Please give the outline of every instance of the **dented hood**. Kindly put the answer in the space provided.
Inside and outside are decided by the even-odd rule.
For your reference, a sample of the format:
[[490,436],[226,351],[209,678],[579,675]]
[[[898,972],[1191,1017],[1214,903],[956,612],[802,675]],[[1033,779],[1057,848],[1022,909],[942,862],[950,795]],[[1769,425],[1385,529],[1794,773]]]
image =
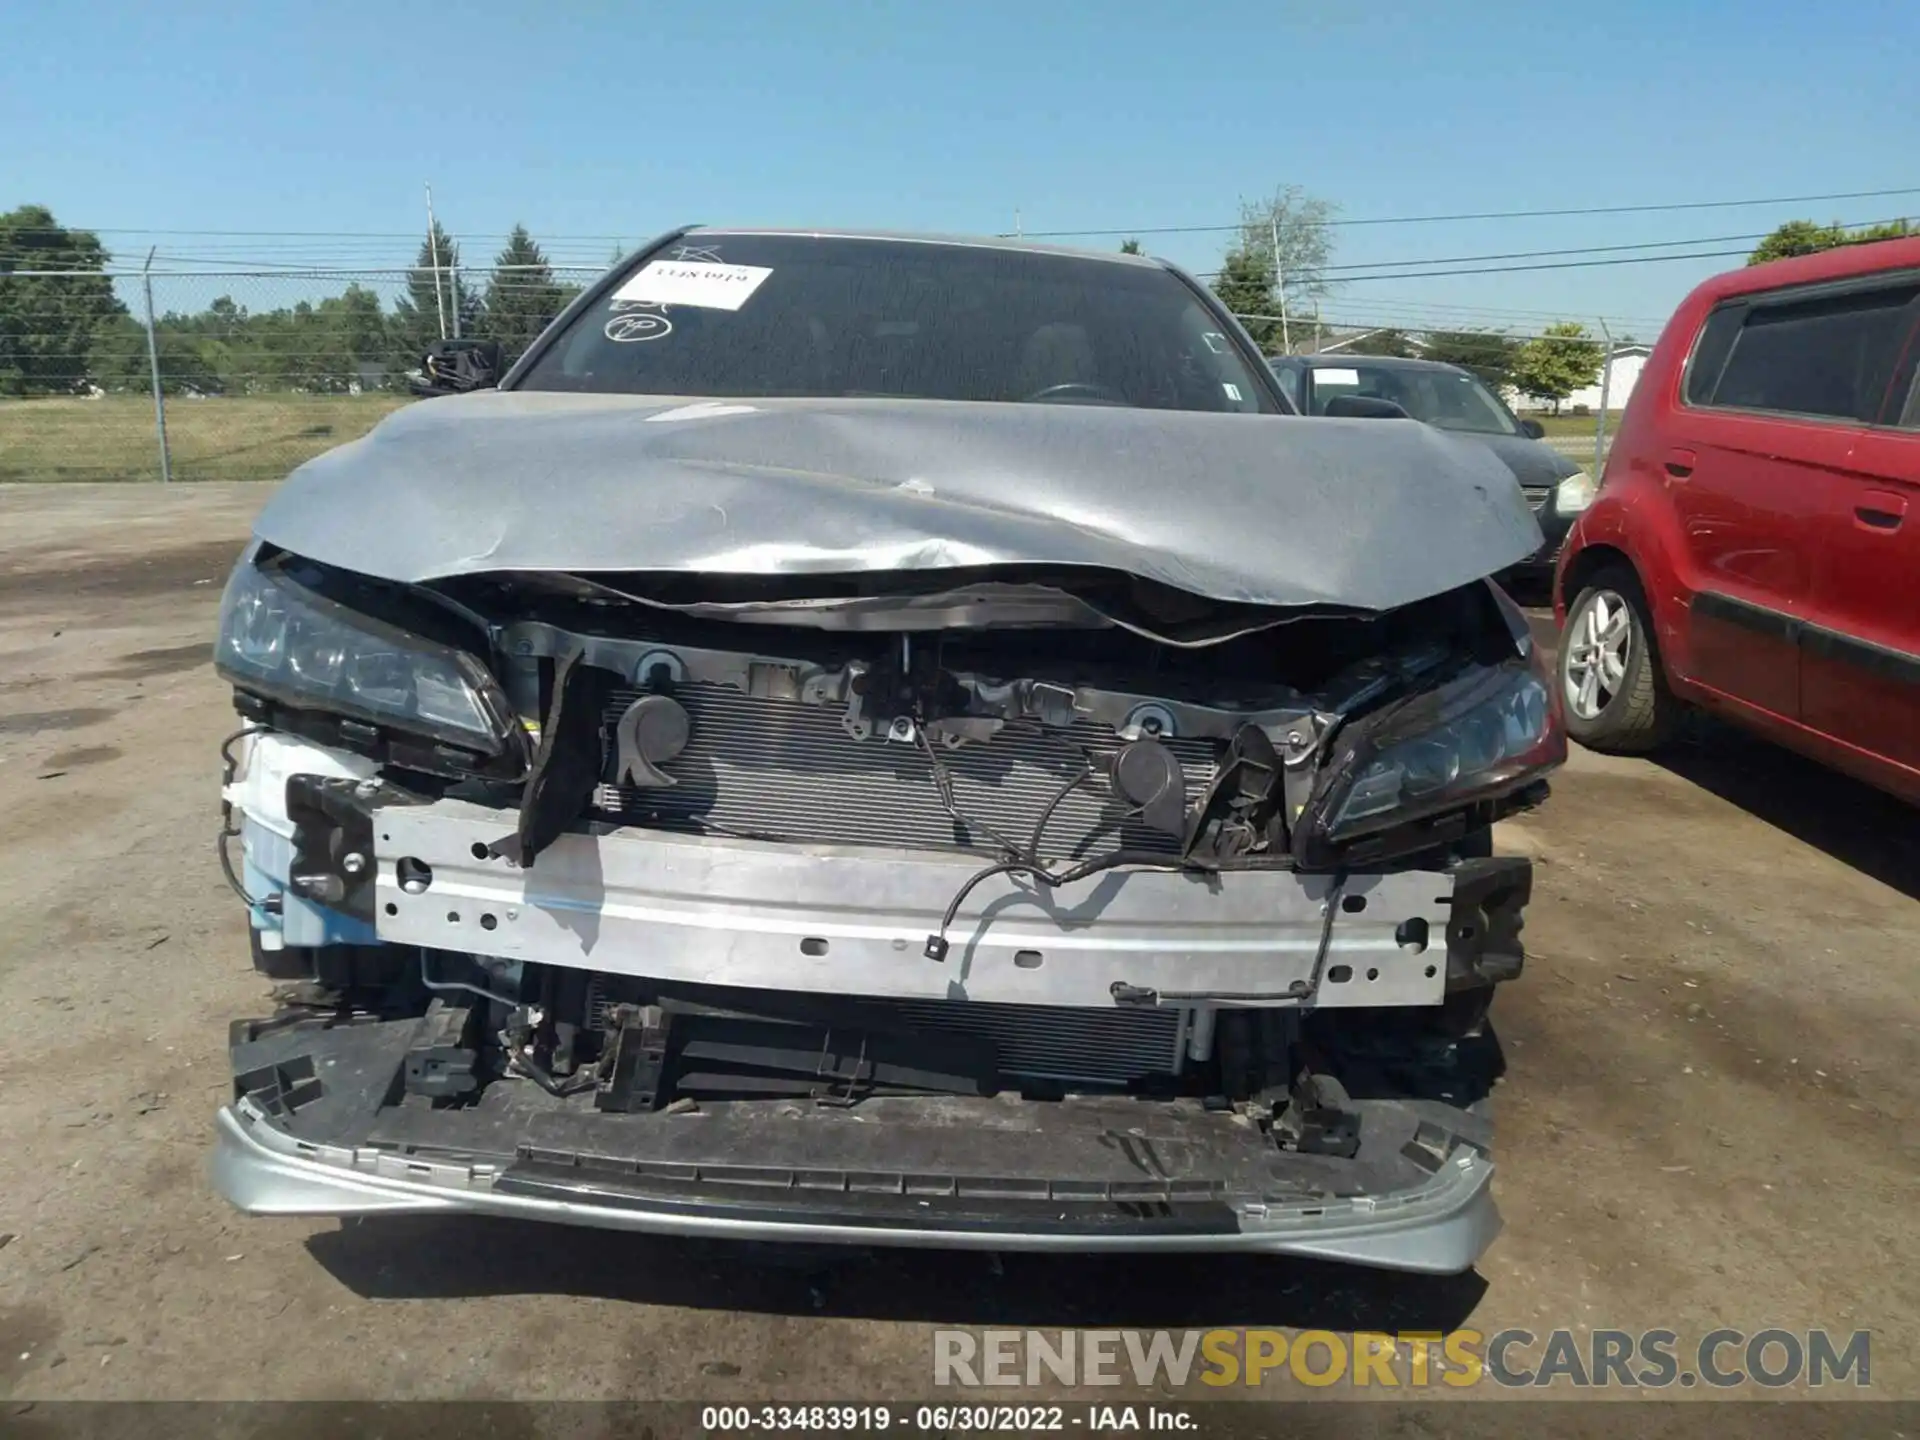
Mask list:
[[1467,583],[1528,557],[1543,538],[1509,470],[1484,447],[1413,422],[1195,413],[1098,407],[877,400],[688,401],[682,398],[485,392],[412,404],[365,436],[301,466],[269,502],[256,523],[257,537],[318,561],[405,583],[493,571],[657,571],[756,576],[921,571],[1001,565],[1082,566],[1129,573],[1217,600],[1278,606],[1327,605],[1384,610]]

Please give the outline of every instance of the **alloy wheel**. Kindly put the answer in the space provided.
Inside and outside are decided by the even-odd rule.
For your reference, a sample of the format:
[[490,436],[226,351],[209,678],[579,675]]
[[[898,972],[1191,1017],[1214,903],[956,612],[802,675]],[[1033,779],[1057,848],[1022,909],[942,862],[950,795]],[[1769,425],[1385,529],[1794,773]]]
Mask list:
[[1596,720],[1625,685],[1632,644],[1632,610],[1626,599],[1616,591],[1601,588],[1590,593],[1581,608],[1570,618],[1566,639],[1566,657],[1563,668],[1563,687],[1566,703],[1575,715],[1587,721]]

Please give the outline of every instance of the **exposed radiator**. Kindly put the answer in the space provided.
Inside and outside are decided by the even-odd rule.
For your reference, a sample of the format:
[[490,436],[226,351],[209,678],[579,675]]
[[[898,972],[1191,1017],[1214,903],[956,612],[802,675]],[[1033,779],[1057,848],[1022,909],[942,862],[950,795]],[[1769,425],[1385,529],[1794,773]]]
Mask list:
[[1185,1040],[1185,1011],[1170,1009],[1103,1010],[936,1000],[884,1002],[912,1025],[924,1029],[960,1032],[986,1039],[994,1045],[1002,1072],[1015,1076],[1119,1085],[1138,1078],[1179,1072]]
[[[883,724],[866,742],[853,739],[841,725],[841,711],[787,700],[752,698],[726,686],[689,682],[673,692],[691,717],[690,741],[678,758],[660,767],[677,782],[673,787],[640,789],[601,784],[594,805],[606,818],[769,840],[993,850],[991,837],[958,828],[939,803],[926,755],[917,744],[882,739]],[[1026,843],[1046,806],[1086,764],[1082,756],[1110,755],[1124,743],[1107,728],[1086,721],[1064,729],[1045,729],[1036,722],[1009,722],[992,740],[936,749],[963,814]],[[1048,821],[1043,849],[1051,857],[1097,854],[1115,848],[1177,852],[1179,841],[1127,819],[1125,803],[1094,779],[1063,799]],[[1215,773],[1216,741],[1168,740],[1185,771],[1188,803],[1198,798]],[[604,719],[607,735],[640,692],[628,689],[616,695]]]

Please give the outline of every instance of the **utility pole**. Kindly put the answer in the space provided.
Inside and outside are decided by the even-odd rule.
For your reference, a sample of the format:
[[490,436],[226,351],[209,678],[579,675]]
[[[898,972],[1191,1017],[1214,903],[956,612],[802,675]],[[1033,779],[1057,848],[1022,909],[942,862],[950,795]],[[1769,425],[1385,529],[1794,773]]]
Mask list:
[[1594,469],[1594,477],[1597,481],[1604,466],[1611,372],[1614,348],[1609,328],[1603,317],[1599,321],[1605,345],[1596,431]]
[[151,285],[150,269],[157,247],[152,247],[146,259],[142,273],[151,379],[161,468],[162,485],[170,483],[170,458],[165,419],[163,389],[157,347],[157,335]]
[[1018,207],[1015,208],[1015,230],[1014,234],[1016,239],[1023,238],[1022,231],[1021,215]]
[[440,338],[444,341],[448,336],[446,307],[442,300],[440,284],[440,264],[437,246],[437,229],[434,218],[431,196],[431,187],[429,182],[426,186],[426,205],[429,224],[428,238]]
[[1278,235],[1277,216],[1271,216],[1270,221],[1270,231],[1272,250],[1276,274],[1276,290],[1283,335],[1283,353],[1292,354],[1287,306],[1284,284],[1284,272]]

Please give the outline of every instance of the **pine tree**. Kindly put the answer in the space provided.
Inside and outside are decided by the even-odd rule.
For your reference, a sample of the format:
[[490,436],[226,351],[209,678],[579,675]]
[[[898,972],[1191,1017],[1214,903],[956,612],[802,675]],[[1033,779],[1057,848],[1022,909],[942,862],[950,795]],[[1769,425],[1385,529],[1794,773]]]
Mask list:
[[422,242],[412,269],[408,273],[405,293],[396,303],[392,330],[396,347],[395,361],[400,370],[416,369],[427,346],[444,336],[474,336],[482,331],[483,301],[460,276],[458,246],[436,222],[428,239]]
[[523,226],[516,225],[506,244],[496,258],[485,296],[485,337],[501,344],[503,366],[514,363],[558,314],[570,298],[570,288],[558,284],[541,249]]

